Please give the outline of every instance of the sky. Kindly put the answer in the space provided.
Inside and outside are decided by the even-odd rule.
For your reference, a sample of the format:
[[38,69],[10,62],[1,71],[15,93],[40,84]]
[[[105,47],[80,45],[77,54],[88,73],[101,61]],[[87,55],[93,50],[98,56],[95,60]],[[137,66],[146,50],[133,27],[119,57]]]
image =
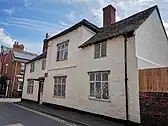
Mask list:
[[15,41],[17,41],[25,46],[25,50],[37,53],[42,53],[42,48],[43,42],[46,33],[49,33],[50,37],[62,31],[83,19],[86,19],[91,22],[98,26],[102,26],[103,19],[102,8],[108,5],[108,4],[112,4],[116,9],[117,16],[116,20],[118,21],[131,15],[148,8],[154,5],[158,5],[164,25],[168,34],[168,0],[0,0],[0,45],[4,44],[3,45],[11,47]]

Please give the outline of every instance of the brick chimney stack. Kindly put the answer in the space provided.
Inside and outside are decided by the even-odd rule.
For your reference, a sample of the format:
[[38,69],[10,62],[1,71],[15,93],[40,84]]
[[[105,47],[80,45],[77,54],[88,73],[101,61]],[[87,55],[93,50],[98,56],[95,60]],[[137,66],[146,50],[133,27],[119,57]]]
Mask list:
[[19,42],[15,42],[13,45],[13,51],[17,51],[17,52],[25,50],[24,49],[24,45],[23,44],[19,44]]
[[49,34],[47,32],[44,40],[43,43],[43,52],[47,51],[48,45],[47,37],[48,38],[49,38]]
[[116,10],[111,4],[103,8],[103,26],[107,26],[112,24],[116,22]]

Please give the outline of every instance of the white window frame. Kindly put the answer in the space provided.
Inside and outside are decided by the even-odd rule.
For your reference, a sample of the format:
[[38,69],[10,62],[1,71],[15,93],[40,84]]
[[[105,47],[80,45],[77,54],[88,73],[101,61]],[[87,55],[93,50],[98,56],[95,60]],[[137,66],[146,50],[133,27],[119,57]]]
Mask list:
[[[101,72],[89,72],[89,89],[90,89],[89,92],[89,98],[92,99],[99,100],[110,101],[109,90],[109,81],[108,83],[109,77],[109,71],[101,71],[103,72],[99,71]],[[96,84],[97,82],[102,83],[100,84],[101,86],[100,90],[101,89],[100,93],[101,91],[101,98],[97,98],[96,95],[97,95],[96,92],[97,94],[96,88]],[[108,93],[108,97],[107,95],[108,98],[103,98],[103,84],[106,83],[107,83],[108,89],[107,88]],[[93,95],[95,96],[91,96],[91,83],[94,84],[94,94]],[[98,81],[96,79],[96,74],[99,74],[97,73],[101,74],[101,79]],[[107,74],[107,80],[103,80],[103,77],[102,77],[104,73]],[[91,74],[94,75],[94,81],[92,81],[90,80],[91,78]]]
[[[33,92],[34,84],[34,80],[33,79],[29,79],[27,82],[27,94],[31,94],[32,96]],[[30,88],[30,89],[29,90],[29,88]]]
[[30,65],[30,73],[33,72],[34,72],[35,68],[35,62],[32,62]]
[[42,62],[41,70],[45,70],[46,66],[46,59],[43,59]]
[[[95,59],[102,58],[107,56],[107,42],[100,42],[102,43],[98,43],[94,45],[94,57]],[[105,54],[106,55],[102,56],[102,45],[105,44],[106,44],[105,48],[106,48]],[[99,47],[99,51],[98,54],[99,52],[99,56],[97,58],[96,56],[96,47],[97,45],[101,46]]]
[[[56,60],[58,62],[58,61],[65,61],[65,60],[68,60],[68,46],[69,46],[69,40],[66,41],[58,44],[57,44],[57,57],[56,57]],[[67,51],[67,56],[65,56]],[[68,45],[66,46],[66,45]],[[64,47],[63,46],[64,46]],[[63,48],[62,47],[63,47]]]
[[[22,91],[23,89],[23,79],[20,79],[19,77],[18,81],[18,91]],[[20,82],[22,82],[22,89],[19,88],[20,86]]]
[[[54,79],[54,91],[53,96],[59,98],[65,98],[66,96],[66,82],[67,76],[55,76]],[[61,80],[60,82],[55,81],[58,79],[56,78],[61,78]],[[62,79],[65,78],[65,82],[61,81],[64,80]],[[62,95],[59,95],[59,90],[61,91],[60,94]],[[63,85],[64,87],[64,91],[63,90]],[[61,89],[58,88],[59,86],[60,88]],[[55,93],[56,91],[56,95]],[[64,93],[63,95],[63,91]]]
[[25,69],[25,64],[23,63],[21,63],[21,70],[24,71]]
[[8,70],[8,64],[5,64],[5,74],[7,74]]

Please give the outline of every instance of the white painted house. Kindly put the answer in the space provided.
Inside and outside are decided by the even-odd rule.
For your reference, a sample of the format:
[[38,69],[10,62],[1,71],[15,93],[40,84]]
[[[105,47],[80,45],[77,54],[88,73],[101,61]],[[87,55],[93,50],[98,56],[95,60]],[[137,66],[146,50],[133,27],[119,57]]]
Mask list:
[[43,85],[45,78],[44,79],[45,74],[46,64],[46,59],[47,51],[46,51],[44,52],[40,55],[36,57],[26,64],[25,74],[24,79],[24,83],[23,87],[22,98],[28,99],[34,101],[38,101],[39,99],[39,103],[42,99],[42,97],[39,97],[43,95]]
[[[99,28],[85,20],[83,20],[70,28],[52,37],[47,38],[46,41],[48,45],[46,60],[45,78],[44,85],[43,103],[48,103],[76,109],[91,113],[102,115],[118,119],[129,120],[133,122],[140,123],[139,87],[138,70],[145,68],[168,66],[168,43],[166,34],[160,16],[157,5],[118,22],[115,22],[115,8],[110,5],[103,9],[104,13],[104,27]],[[24,83],[23,99],[33,100],[37,101],[38,83],[34,85],[32,94],[27,93],[28,83],[29,83],[28,79],[34,78],[36,79],[45,74],[41,71],[32,73],[29,71],[30,63],[26,65],[26,71]],[[35,65],[35,69],[40,69],[38,65]],[[34,61],[41,63],[40,59],[39,61]]]

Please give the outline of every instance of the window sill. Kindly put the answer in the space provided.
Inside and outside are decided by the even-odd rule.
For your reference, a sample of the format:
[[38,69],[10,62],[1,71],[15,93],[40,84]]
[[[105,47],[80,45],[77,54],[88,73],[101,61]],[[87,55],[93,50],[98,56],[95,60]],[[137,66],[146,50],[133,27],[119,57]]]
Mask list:
[[69,60],[67,60],[56,60],[56,62],[65,62]]
[[101,57],[95,58],[94,56],[94,59],[98,59],[96,60],[106,58],[108,56],[103,56],[105,57]]
[[27,93],[27,95],[33,95],[33,93]]
[[111,102],[111,100],[109,99],[98,99],[93,97],[89,97],[89,100],[92,100],[105,102]]
[[65,99],[65,97],[61,96],[52,96],[55,98]]

